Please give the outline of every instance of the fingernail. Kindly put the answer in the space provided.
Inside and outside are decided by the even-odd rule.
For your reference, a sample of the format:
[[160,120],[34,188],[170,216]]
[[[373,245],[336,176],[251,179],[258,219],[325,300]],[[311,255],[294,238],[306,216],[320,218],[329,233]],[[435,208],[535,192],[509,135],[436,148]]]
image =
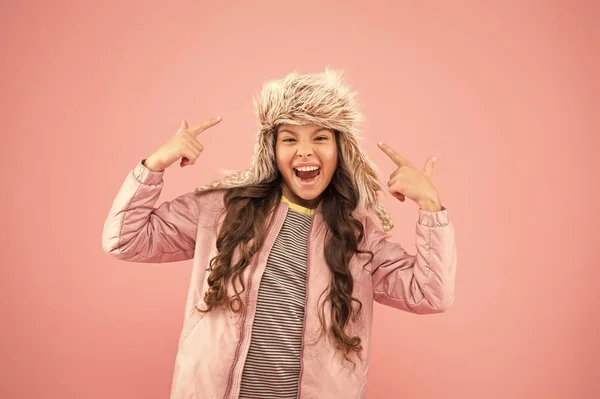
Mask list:
[[379,145],[383,145],[383,142],[379,141],[378,144]]

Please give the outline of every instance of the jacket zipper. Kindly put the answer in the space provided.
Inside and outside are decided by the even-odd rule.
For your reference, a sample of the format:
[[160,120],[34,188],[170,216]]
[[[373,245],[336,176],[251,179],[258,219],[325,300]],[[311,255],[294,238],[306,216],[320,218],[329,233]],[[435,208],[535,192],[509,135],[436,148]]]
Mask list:
[[247,314],[247,310],[252,284],[252,278],[257,264],[261,254],[264,250],[264,245],[259,252],[255,254],[255,258],[251,267],[248,278],[248,286],[246,292],[246,300],[245,305],[243,309],[243,313],[240,330],[240,338],[236,347],[235,355],[230,370],[227,387],[225,392],[224,399],[228,398],[231,392],[233,385],[233,376],[235,368],[239,359],[239,356],[244,336],[245,328],[245,322]]
[[245,323],[247,312],[247,307],[249,299],[252,282],[252,278],[256,264],[258,263],[258,257],[259,253],[258,252],[256,258],[251,267],[248,280],[249,280],[247,289],[246,294],[246,303],[244,307],[241,325],[240,330],[240,338],[236,347],[235,355],[234,360],[230,369],[227,388],[225,393],[224,398],[227,399],[229,395],[232,388],[233,382],[233,374],[237,363],[239,358],[239,354],[243,340]]
[[309,283],[310,269],[309,265],[310,257],[310,244],[312,236],[312,232],[314,224],[315,215],[313,215],[313,219],[311,221],[311,226],[309,232],[307,243],[307,257],[306,261],[307,269],[307,273],[305,289],[305,309],[304,313],[301,346],[300,359],[301,363],[301,367],[298,380],[298,394],[297,398],[299,399],[301,395],[301,383],[304,367],[303,357],[304,349],[304,345],[306,326],[306,322],[308,303]]

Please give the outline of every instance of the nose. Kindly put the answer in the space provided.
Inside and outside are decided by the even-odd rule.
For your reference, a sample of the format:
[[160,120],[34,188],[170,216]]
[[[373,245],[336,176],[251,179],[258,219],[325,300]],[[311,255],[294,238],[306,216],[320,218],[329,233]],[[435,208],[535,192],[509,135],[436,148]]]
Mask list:
[[297,155],[300,157],[305,157],[312,156],[313,152],[312,143],[308,142],[300,142],[298,146]]

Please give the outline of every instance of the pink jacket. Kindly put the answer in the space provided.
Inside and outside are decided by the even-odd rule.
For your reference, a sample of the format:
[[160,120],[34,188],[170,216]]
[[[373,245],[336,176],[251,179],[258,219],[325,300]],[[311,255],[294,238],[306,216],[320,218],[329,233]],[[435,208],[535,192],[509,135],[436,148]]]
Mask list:
[[[246,290],[242,295],[244,313],[236,314],[229,310],[217,309],[206,314],[199,312],[207,285],[209,259],[216,255],[215,223],[219,221],[219,212],[223,207],[223,190],[209,191],[198,196],[191,192],[155,207],[163,186],[163,172],[151,172],[140,163],[126,178],[115,199],[105,223],[102,237],[104,250],[118,259],[137,262],[170,262],[194,259],[182,330],[179,341],[172,384],[171,399],[238,398],[241,376],[250,341],[259,285],[269,252],[288,210],[288,203],[281,202],[273,216],[274,222],[263,246],[245,272]],[[359,358],[355,357],[356,368],[354,372],[337,350],[329,337],[318,339],[321,327],[318,314],[320,294],[329,286],[331,275],[323,255],[326,226],[319,211],[315,214],[310,232],[308,250],[307,294],[301,369],[298,397],[304,399],[365,398],[373,308],[373,301],[405,311],[421,314],[444,312],[453,301],[456,264],[456,253],[454,229],[445,210],[437,212],[419,211],[416,226],[416,255],[410,255],[386,233],[381,230],[369,216],[359,216],[366,230],[363,245],[374,253],[374,260],[364,269],[365,258],[355,256],[349,264],[355,279],[354,296],[363,303],[362,318],[347,326],[349,334],[361,336],[364,348]],[[329,312],[324,311],[329,324]]]

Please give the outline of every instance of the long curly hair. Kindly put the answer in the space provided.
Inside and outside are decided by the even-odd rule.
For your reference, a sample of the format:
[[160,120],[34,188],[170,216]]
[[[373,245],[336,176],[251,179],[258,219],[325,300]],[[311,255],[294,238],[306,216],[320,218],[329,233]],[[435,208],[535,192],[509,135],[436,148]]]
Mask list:
[[[242,274],[254,255],[259,251],[270,226],[266,226],[267,217],[274,211],[281,199],[282,191],[282,177],[279,173],[271,180],[258,184],[228,189],[224,197],[224,209],[226,213],[217,236],[216,245],[218,253],[210,262],[208,281],[209,288],[204,297],[207,308],[200,311],[208,312],[217,307],[227,307],[236,313],[244,309],[240,294],[245,290]],[[354,254],[370,254],[367,264],[373,259],[373,253],[359,249],[359,245],[364,238],[364,226],[352,215],[359,203],[358,191],[348,170],[341,157],[339,135],[336,130],[335,135],[338,151],[338,165],[330,183],[322,194],[321,207],[324,221],[328,228],[325,239],[324,256],[332,275],[332,279],[328,290],[322,294],[327,296],[319,313],[322,331],[326,330],[324,314],[325,304],[330,302],[331,326],[329,330],[343,354],[345,359],[354,364],[348,355],[352,352],[361,352],[361,337],[348,335],[344,330],[350,321],[355,321],[359,318],[363,304],[353,296],[354,280],[348,265]],[[231,283],[235,294],[228,298],[227,287]],[[233,263],[235,249],[240,252],[237,261]],[[274,147],[277,135],[275,132],[273,144]]]

